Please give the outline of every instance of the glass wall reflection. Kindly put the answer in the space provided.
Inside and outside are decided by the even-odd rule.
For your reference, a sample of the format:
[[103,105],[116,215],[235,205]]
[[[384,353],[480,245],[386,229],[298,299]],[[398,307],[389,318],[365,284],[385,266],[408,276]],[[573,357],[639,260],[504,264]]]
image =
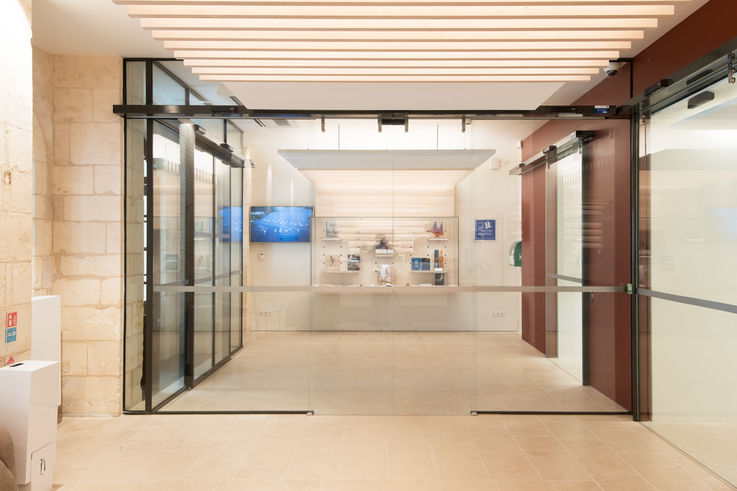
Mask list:
[[737,242],[737,162],[734,156],[737,149],[737,89],[725,79],[699,93],[682,100],[652,115],[648,121],[641,149],[641,182],[644,190],[640,226],[644,242],[641,255],[641,287],[653,292],[645,305],[650,359],[650,427],[733,484],[737,486],[737,463],[733,457],[737,451],[737,360],[732,354],[737,344],[737,292],[734,287],[737,260],[734,253]]

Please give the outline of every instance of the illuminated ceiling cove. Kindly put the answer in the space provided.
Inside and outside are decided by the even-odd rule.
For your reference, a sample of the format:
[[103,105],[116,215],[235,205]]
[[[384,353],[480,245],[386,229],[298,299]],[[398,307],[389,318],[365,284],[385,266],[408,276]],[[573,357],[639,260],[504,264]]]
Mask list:
[[677,3],[684,4],[690,0],[253,0],[113,0],[122,6],[171,51],[204,80],[222,82],[419,82],[466,83],[481,82],[524,83],[587,82],[612,60],[631,49],[633,41],[642,40],[646,31],[657,28],[659,21],[674,15]]

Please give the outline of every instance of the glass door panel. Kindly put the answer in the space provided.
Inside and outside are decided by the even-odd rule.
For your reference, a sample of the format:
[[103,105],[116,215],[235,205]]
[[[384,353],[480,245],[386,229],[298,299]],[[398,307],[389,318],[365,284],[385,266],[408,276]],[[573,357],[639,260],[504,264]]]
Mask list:
[[[214,206],[213,202],[214,160],[210,154],[199,150],[195,150],[194,169],[194,251],[195,285],[213,286],[214,268]],[[212,293],[195,293],[194,298],[195,307],[194,338],[194,374],[195,380],[213,367],[213,331],[214,319],[213,304],[214,298]]]
[[[216,202],[215,237],[215,287],[230,286],[231,276],[231,240],[230,229],[231,199],[230,166],[215,158],[215,198]],[[214,363],[218,364],[229,356],[231,344],[230,337],[231,324],[230,320],[231,310],[231,292],[216,292],[215,297],[214,355]]]
[[[554,213],[554,237],[548,238],[555,241],[555,247],[548,251],[548,257],[555,256],[548,264],[548,272],[554,276],[548,282],[560,287],[570,286],[579,287],[584,285],[583,258],[584,245],[583,226],[583,181],[582,152],[576,152],[550,165],[548,169],[548,186],[554,186],[554,190],[549,188],[549,199],[555,200],[548,212],[548,218]],[[585,347],[583,343],[583,299],[587,294],[575,292],[560,292],[550,294],[555,300],[555,329],[549,328],[547,332],[555,331],[555,341],[553,361],[579,381],[583,383],[583,359]]]
[[[231,171],[231,199],[229,217],[229,222],[231,277],[231,286],[243,286],[243,242],[244,238],[243,229],[244,221],[243,194],[243,169],[234,167]],[[234,291],[231,296],[230,331],[230,349],[232,353],[242,346],[243,340],[242,324],[243,320],[243,293]]]
[[166,291],[167,287],[185,285],[185,265],[184,242],[185,220],[182,178],[182,168],[180,164],[180,151],[176,133],[159,123],[155,123],[153,142],[153,217],[147,219],[153,220],[153,271],[149,278],[153,281],[152,314],[152,405],[156,406],[184,387],[185,346],[185,294]]
[[649,378],[642,382],[650,388],[649,427],[732,484],[737,486],[737,466],[734,457],[737,452],[737,359],[733,354],[737,344],[737,290],[734,285],[737,272],[737,163],[737,86],[728,83],[726,76],[723,80],[652,115],[646,122],[641,142],[641,207],[640,228],[641,234],[640,281],[644,347],[649,349]]

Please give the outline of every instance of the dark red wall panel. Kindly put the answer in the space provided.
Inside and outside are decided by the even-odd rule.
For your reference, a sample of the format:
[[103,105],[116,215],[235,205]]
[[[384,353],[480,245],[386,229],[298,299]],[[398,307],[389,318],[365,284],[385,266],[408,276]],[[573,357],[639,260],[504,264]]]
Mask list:
[[[589,147],[591,153],[589,183],[591,193],[588,206],[596,212],[586,219],[598,229],[587,237],[589,277],[594,285],[624,285],[630,282],[630,201],[629,193],[630,137],[628,121],[554,121],[546,124],[522,142],[522,159],[526,160],[577,130],[597,130],[597,138]],[[637,56],[633,62],[633,93],[637,95],[658,81],[683,68],[737,36],[737,0],[711,0]],[[626,408],[631,408],[630,340],[630,297],[623,293],[611,294],[595,294],[590,306],[591,352],[590,378],[591,385]],[[523,254],[523,285],[544,284],[544,251],[540,251],[540,244],[544,244],[544,188],[534,185],[536,176],[524,176],[522,182]],[[621,105],[630,98],[630,65],[625,65],[616,77],[606,79],[573,103],[581,105],[608,104]],[[544,312],[544,294],[538,302],[536,294],[525,294],[523,298],[523,338],[544,352],[545,319]],[[535,220],[543,218],[541,230]]]

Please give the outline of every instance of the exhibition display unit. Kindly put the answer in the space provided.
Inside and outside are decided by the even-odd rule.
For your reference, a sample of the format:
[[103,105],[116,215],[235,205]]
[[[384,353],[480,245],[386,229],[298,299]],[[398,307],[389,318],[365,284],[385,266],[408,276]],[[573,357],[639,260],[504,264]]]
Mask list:
[[370,217],[360,218],[338,217],[315,217],[313,223],[313,260],[312,264],[313,286],[341,286],[360,287],[383,286],[425,287],[438,286],[458,286],[458,217]]

